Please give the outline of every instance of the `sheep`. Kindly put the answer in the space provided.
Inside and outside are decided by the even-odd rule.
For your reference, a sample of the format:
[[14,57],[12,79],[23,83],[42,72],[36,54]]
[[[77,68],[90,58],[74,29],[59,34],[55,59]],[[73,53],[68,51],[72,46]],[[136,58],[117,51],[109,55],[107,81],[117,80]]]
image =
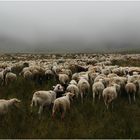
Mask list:
[[98,95],[99,99],[100,100],[102,93],[104,89],[105,88],[103,82],[102,84],[102,79],[100,79],[99,82],[95,82],[92,86],[93,98],[93,103],[95,100],[95,95]]
[[[89,93],[90,88],[90,84],[89,83],[86,79],[82,78],[81,77],[78,83],[79,92],[81,96],[81,101],[83,104],[83,96],[88,93]],[[87,92],[87,93],[86,94],[86,92]]]
[[64,89],[63,88],[59,83],[58,85],[54,86],[54,90],[52,91],[53,90],[47,91],[42,90],[34,92],[31,103],[30,107],[31,105],[31,113],[32,111],[33,106],[39,106],[39,112],[38,110],[39,117],[40,117],[43,110],[43,107],[48,106],[49,106],[53,103],[56,98],[57,92],[63,92]]
[[60,111],[62,114],[61,115],[61,119],[64,119],[66,111],[69,110],[70,110],[70,100],[74,95],[75,94],[69,92],[64,94],[67,95],[56,99],[55,99],[52,111],[52,116],[54,119],[56,111]]
[[8,85],[10,81],[11,82],[12,82],[16,80],[17,79],[17,75],[11,72],[8,72],[5,77],[5,84]]
[[131,105],[131,94],[133,97],[134,103],[136,100],[135,96],[136,92],[136,85],[133,83],[130,82],[126,84],[125,87],[126,92],[128,95],[129,102]]
[[120,85],[121,90],[119,94],[124,94],[125,85],[127,81],[127,78],[125,77],[121,77],[117,76],[119,77],[113,77],[110,79],[110,83],[115,83],[119,85]]
[[18,103],[22,102],[18,99],[14,98],[12,99],[7,100],[3,99],[0,99],[0,113],[1,115],[6,114],[9,112],[10,108],[10,107],[14,106],[18,107]]
[[100,73],[90,72],[88,73],[90,85],[93,85],[94,81],[94,80],[99,74]]
[[107,77],[109,78],[118,77],[118,75],[114,73],[110,73],[110,75],[109,73]]
[[71,76],[72,78],[72,71],[69,69],[62,69],[62,71],[63,73],[68,75],[70,79]]
[[77,86],[77,82],[74,80],[72,80],[69,84],[66,90],[67,92],[71,92],[71,93],[75,94],[76,98],[78,98],[79,92],[79,88]]
[[102,94],[105,105],[107,109],[109,108],[109,104],[112,103],[112,109],[113,107],[113,100],[115,100],[117,98],[118,94],[118,92],[117,92],[120,88],[120,86],[116,84],[113,84],[113,86],[110,86],[104,89]]
[[107,75],[111,73],[110,70],[110,69],[105,68],[107,69],[102,69],[101,73],[102,71],[102,75],[103,74]]
[[65,86],[68,84],[69,80],[69,76],[66,74],[58,74],[59,78],[60,85],[61,84]]
[[33,77],[32,71],[31,73],[28,69],[27,72],[26,70],[23,74],[23,77],[27,80],[31,80]]
[[52,70],[50,69],[46,69],[45,74],[47,80],[52,79],[50,78],[54,78],[54,74]]
[[79,73],[75,73],[72,75],[72,79],[78,82],[79,78]]
[[64,94],[64,90],[65,90],[63,86],[60,84],[55,85],[57,86],[53,86],[53,90],[57,93],[56,96],[56,98],[63,96],[61,95]]
[[1,85],[5,85],[5,81],[7,73],[9,73],[11,69],[8,67],[6,68],[0,72],[0,81]]

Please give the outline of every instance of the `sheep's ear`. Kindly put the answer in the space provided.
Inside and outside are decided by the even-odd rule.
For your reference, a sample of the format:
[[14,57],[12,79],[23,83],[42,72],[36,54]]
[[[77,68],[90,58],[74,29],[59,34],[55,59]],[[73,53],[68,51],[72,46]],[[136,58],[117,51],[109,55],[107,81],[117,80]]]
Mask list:
[[53,90],[55,87],[56,86],[53,86]]
[[17,98],[16,102],[20,103],[21,101],[22,100],[18,100]]

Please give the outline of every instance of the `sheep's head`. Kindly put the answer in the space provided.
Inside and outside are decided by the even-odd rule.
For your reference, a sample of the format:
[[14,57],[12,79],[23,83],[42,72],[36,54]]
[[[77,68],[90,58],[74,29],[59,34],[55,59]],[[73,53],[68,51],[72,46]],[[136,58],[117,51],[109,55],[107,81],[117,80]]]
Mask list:
[[68,92],[62,95],[64,96],[68,96],[70,100],[73,100],[73,97],[76,95],[74,93]]
[[114,83],[113,85],[116,89],[117,93],[119,93],[121,88],[122,87],[118,84]]
[[16,98],[12,98],[14,99],[10,99],[11,104],[15,106],[15,107],[19,107],[19,103],[21,103],[21,100],[20,100]]
[[57,86],[53,86],[54,91],[57,92],[64,92],[64,89],[62,85],[60,84],[55,85]]

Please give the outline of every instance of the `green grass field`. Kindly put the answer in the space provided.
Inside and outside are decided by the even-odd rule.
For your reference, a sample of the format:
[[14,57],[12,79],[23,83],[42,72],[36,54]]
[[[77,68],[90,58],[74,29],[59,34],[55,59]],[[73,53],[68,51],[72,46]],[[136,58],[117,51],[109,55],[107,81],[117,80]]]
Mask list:
[[128,99],[125,97],[119,97],[116,101],[114,105],[114,109],[106,111],[103,101],[97,101],[93,106],[92,101],[92,93],[84,102],[84,104],[81,104],[80,100],[76,100],[72,102],[71,107],[71,111],[66,114],[64,121],[61,121],[59,113],[54,121],[51,117],[51,110],[47,110],[43,113],[41,121],[38,119],[37,108],[34,108],[33,113],[30,112],[30,106],[31,100],[33,93],[33,91],[43,89],[41,90],[46,90],[51,89],[54,84],[54,81],[49,81],[41,86],[37,85],[31,81],[27,81],[20,77],[18,77],[18,80],[10,85],[5,87],[0,87],[0,98],[8,99],[15,97],[23,101],[22,102],[19,109],[13,108],[10,113],[4,116],[0,116],[0,138],[140,138],[140,97],[136,97],[136,103],[131,105],[128,103]]

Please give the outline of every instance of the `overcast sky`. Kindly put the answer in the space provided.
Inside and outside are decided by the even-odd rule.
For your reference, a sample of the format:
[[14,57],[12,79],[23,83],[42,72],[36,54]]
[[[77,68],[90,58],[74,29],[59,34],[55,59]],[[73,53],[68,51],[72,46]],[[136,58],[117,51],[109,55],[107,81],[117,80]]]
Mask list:
[[85,43],[83,44],[88,44],[104,42],[112,42],[116,43],[117,42],[121,43],[123,42],[140,43],[140,2],[97,2],[93,1],[87,2],[42,2],[6,2],[2,1],[4,2],[0,2],[0,38],[4,38],[11,39],[28,43],[34,45],[38,43],[50,43],[67,41],[72,42],[77,41]]

